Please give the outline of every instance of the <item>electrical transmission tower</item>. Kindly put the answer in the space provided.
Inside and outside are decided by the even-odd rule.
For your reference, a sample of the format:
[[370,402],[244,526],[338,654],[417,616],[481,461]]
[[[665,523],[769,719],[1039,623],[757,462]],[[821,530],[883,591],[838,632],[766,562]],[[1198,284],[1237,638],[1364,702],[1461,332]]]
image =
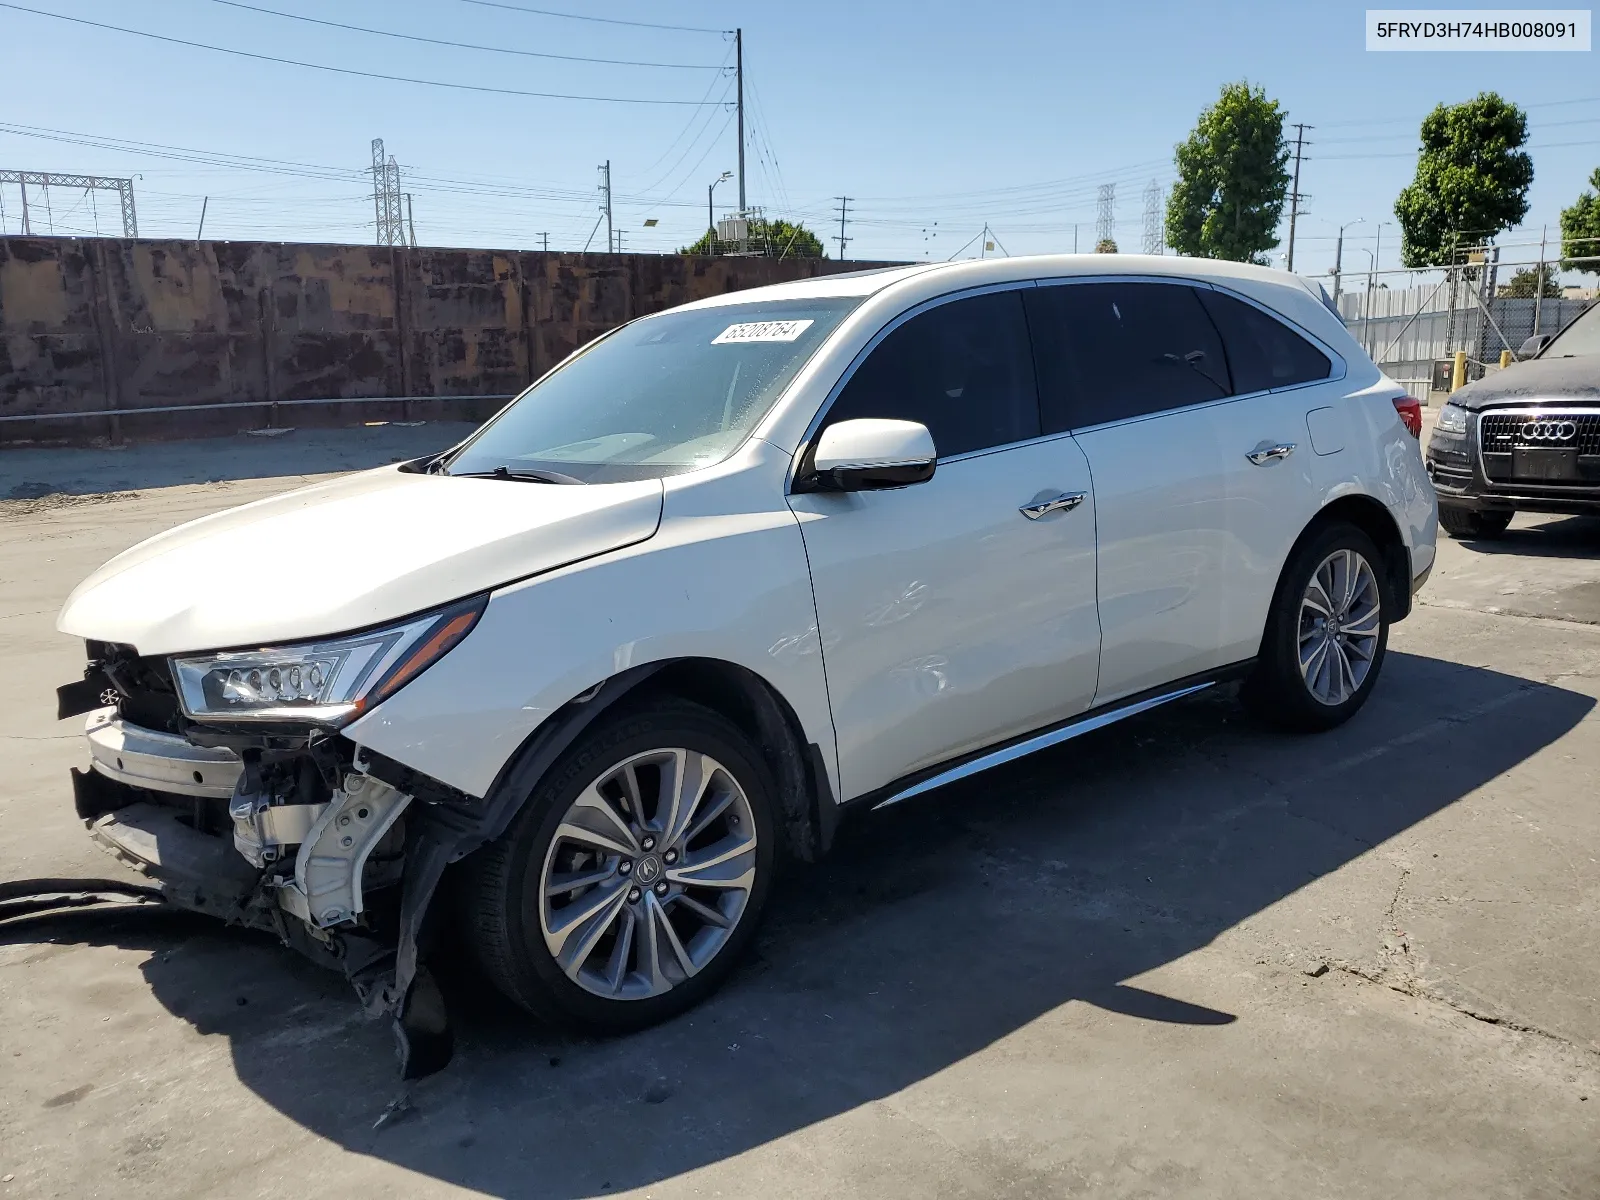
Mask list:
[[1101,184],[1098,189],[1097,214],[1097,244],[1114,241],[1115,183]]
[[50,187],[90,190],[95,189],[116,191],[120,197],[124,238],[136,238],[138,234],[132,179],[126,178],[57,174],[38,172],[0,170],[0,185],[11,183],[20,186],[22,205],[22,234],[33,233],[28,198],[27,187],[31,184],[41,188],[47,197]]
[[1164,253],[1164,236],[1161,210],[1164,191],[1156,180],[1152,179],[1144,193],[1143,243],[1142,248],[1144,253],[1158,255]]
[[374,189],[376,240],[378,245],[407,245],[404,200],[400,187],[398,164],[392,155],[385,158],[383,139],[375,138],[371,142]]

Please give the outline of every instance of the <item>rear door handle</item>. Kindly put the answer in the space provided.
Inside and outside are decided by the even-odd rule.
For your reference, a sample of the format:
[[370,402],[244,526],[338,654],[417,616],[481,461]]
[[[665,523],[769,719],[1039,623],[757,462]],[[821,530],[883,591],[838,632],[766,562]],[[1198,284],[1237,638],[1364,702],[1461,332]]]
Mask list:
[[1021,506],[1019,511],[1030,520],[1037,520],[1046,515],[1055,512],[1068,512],[1079,506],[1086,497],[1086,493],[1079,491],[1059,494],[1049,499]]
[[1296,448],[1295,443],[1279,443],[1270,445],[1264,444],[1247,453],[1246,457],[1253,465],[1264,466],[1271,462],[1282,460],[1290,456]]

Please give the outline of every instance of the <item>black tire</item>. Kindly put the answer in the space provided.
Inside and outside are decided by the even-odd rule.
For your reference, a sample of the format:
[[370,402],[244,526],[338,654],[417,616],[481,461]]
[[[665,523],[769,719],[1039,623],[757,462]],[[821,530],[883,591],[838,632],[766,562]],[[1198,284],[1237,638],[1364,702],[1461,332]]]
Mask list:
[[1452,537],[1484,540],[1498,538],[1506,532],[1514,514],[1513,510],[1477,510],[1440,503],[1439,508],[1439,525]]
[[[504,836],[480,850],[468,862],[463,891],[465,930],[488,977],[508,998],[541,1019],[560,1027],[595,1033],[624,1033],[668,1020],[701,1002],[723,982],[753,938],[768,896],[776,863],[776,788],[758,750],[735,725],[711,709],[673,698],[659,698],[600,718],[542,778]],[[556,832],[581,792],[631,756],[674,746],[708,754],[728,771],[745,795],[756,828],[755,879],[731,932],[707,964],[663,993],[633,1000],[599,997],[566,975],[545,943],[540,921],[541,872]]]
[[[1320,732],[1343,724],[1364,705],[1380,674],[1386,651],[1390,614],[1395,604],[1382,569],[1383,558],[1369,536],[1352,524],[1337,521],[1316,532],[1297,548],[1283,571],[1265,627],[1256,666],[1242,688],[1241,697],[1253,714],[1269,723],[1294,732]],[[1353,550],[1368,562],[1376,579],[1379,605],[1376,647],[1363,681],[1343,703],[1330,704],[1318,699],[1301,673],[1299,656],[1301,603],[1314,573],[1330,556],[1341,550]]]

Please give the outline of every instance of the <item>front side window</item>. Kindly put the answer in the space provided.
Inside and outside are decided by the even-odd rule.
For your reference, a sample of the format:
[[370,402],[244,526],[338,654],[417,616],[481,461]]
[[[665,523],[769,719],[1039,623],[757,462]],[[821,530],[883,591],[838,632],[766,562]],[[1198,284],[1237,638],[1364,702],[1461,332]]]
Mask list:
[[857,418],[882,418],[915,421],[928,427],[940,459],[1028,439],[1040,435],[1038,398],[1020,292],[1006,291],[949,301],[912,317],[885,337],[854,373],[829,410],[828,423]]
[[1202,302],[1218,328],[1225,343],[1236,394],[1246,394],[1329,378],[1332,368],[1331,360],[1306,339],[1266,313],[1230,296],[1208,289],[1197,289]]
[[442,465],[448,474],[505,472],[587,483],[615,482],[667,476],[715,464],[736,450],[823,341],[861,301],[861,296],[765,302],[663,313],[638,320],[607,336],[531,387]]
[[1156,413],[1225,397],[1231,393],[1228,369],[1221,341],[1193,289],[1185,285],[1156,283],[1077,283],[1041,286],[1027,294],[1028,316],[1036,355],[1046,432],[1060,432]]

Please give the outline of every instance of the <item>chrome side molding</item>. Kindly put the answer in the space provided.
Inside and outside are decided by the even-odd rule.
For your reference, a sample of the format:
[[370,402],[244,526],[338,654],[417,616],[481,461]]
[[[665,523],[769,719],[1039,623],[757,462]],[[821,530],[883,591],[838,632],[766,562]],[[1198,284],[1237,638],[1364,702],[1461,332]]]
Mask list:
[[1211,687],[1217,681],[1206,681],[1087,716],[1077,721],[1025,739],[960,764],[893,794],[873,806],[875,811],[1061,743]]

